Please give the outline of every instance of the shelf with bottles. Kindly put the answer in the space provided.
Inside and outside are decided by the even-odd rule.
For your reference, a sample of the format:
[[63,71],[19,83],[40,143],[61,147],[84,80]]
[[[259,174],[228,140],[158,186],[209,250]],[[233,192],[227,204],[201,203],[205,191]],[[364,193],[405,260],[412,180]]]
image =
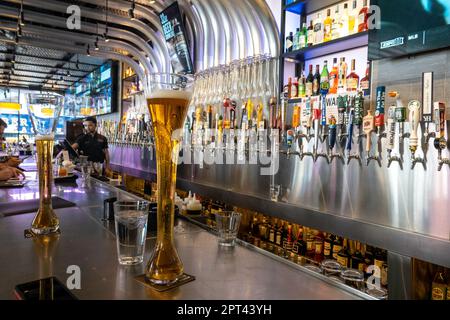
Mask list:
[[324,56],[329,54],[341,52],[363,47],[368,45],[368,39],[369,35],[367,30],[363,32],[359,33],[333,40],[312,46],[303,48],[293,51],[284,53],[282,56],[286,59],[292,59],[298,61],[302,61]]
[[362,91],[364,96],[370,95],[370,63],[367,62],[366,72],[364,76],[360,76],[356,71],[356,59],[352,59],[350,65],[350,69],[345,57],[340,57],[338,62],[338,58],[333,58],[333,63],[330,69],[326,59],[321,67],[320,63],[315,65],[315,72],[313,72],[314,64],[309,63],[309,71],[307,75],[302,70],[300,78],[292,77],[288,77],[288,82],[284,87],[284,97],[288,99],[288,103],[299,103],[303,102],[305,98],[339,94],[343,95],[355,93]]
[[[310,48],[317,48],[320,46],[330,45],[342,42],[347,45],[359,46],[368,44],[367,30],[368,32],[369,4],[368,0],[351,0],[344,2],[334,3],[329,6],[309,14],[302,12],[299,13],[299,24],[296,30],[286,32],[285,53],[289,53],[288,57],[295,57],[295,55],[289,55],[294,52],[306,50]],[[356,43],[353,45],[344,41],[350,39]],[[290,22],[289,28],[293,28],[292,23],[292,18]],[[341,46],[336,46],[335,50],[339,50]]]
[[137,81],[135,80],[139,77],[138,76],[135,72],[134,74],[132,74],[123,78],[122,80],[125,82],[132,82]]
[[411,292],[412,290],[411,298],[415,300],[438,300],[440,301],[445,300],[450,301],[450,268],[447,268],[434,264],[417,259],[412,259],[412,285]]
[[[242,213],[241,223],[238,234],[238,238],[245,243],[263,250],[269,254],[275,255],[299,266],[318,273],[325,278],[356,290],[377,299],[387,299],[388,276],[387,251],[382,249],[329,233],[320,231],[306,226],[302,226],[282,219],[276,218],[250,210],[234,207],[233,210]],[[215,229],[215,214],[228,208],[228,204],[197,196],[201,202],[203,209],[201,214],[190,215],[188,211],[182,209],[181,214],[187,218],[207,228]],[[177,193],[184,197],[185,192],[178,190]],[[352,281],[347,275],[355,277]]]

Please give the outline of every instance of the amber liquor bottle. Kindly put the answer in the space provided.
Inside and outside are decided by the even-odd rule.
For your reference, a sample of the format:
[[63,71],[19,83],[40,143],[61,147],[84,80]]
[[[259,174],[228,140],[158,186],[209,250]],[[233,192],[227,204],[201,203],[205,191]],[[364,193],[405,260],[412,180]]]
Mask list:
[[359,270],[364,272],[365,268],[365,263],[364,258],[361,252],[361,246],[360,242],[355,242],[355,250],[351,257],[351,268]]
[[343,266],[344,267],[349,268],[350,256],[348,249],[348,244],[347,239],[344,239],[342,248],[337,255],[337,262]]

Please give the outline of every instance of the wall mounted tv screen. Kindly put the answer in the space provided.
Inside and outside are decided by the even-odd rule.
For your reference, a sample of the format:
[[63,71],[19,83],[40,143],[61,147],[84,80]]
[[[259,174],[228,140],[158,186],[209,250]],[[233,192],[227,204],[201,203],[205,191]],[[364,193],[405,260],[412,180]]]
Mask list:
[[194,69],[186,37],[185,29],[179,7],[177,2],[174,3],[162,11],[159,15],[165,39],[167,44],[172,66],[175,73],[192,74],[194,73]]
[[386,58],[403,56],[450,47],[450,0],[371,0],[371,5],[377,5],[380,9],[381,18],[380,29],[374,29],[369,31],[369,59],[374,60]]

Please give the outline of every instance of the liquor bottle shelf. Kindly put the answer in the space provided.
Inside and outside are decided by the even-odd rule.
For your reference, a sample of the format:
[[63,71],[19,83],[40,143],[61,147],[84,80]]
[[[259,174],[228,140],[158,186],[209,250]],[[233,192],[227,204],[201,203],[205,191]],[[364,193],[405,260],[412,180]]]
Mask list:
[[122,81],[130,81],[134,80],[137,76],[137,74],[133,74],[133,75],[128,76],[122,79]]
[[367,46],[369,34],[366,30],[366,32],[357,33],[349,36],[322,43],[314,46],[305,48],[291,52],[284,53],[282,58],[289,59],[293,59],[299,61],[309,60],[312,59],[331,54]]

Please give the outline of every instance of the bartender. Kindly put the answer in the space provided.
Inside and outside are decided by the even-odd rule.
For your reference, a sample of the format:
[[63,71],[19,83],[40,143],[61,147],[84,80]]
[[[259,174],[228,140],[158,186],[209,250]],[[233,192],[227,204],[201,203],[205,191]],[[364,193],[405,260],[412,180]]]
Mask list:
[[97,132],[97,121],[95,117],[87,117],[83,122],[85,134],[81,135],[72,146],[73,149],[79,152],[80,155],[88,156],[88,161],[100,163],[104,163],[105,171],[106,173],[110,172],[110,161],[107,138]]
[[[12,178],[18,178],[21,176],[23,177],[24,175],[22,171],[16,168],[21,162],[18,158],[14,157],[9,157],[2,160],[4,161],[0,163],[0,181],[3,181],[8,180]],[[1,118],[0,121],[0,139],[1,143],[3,140],[3,136],[4,132],[7,127],[7,125]]]

